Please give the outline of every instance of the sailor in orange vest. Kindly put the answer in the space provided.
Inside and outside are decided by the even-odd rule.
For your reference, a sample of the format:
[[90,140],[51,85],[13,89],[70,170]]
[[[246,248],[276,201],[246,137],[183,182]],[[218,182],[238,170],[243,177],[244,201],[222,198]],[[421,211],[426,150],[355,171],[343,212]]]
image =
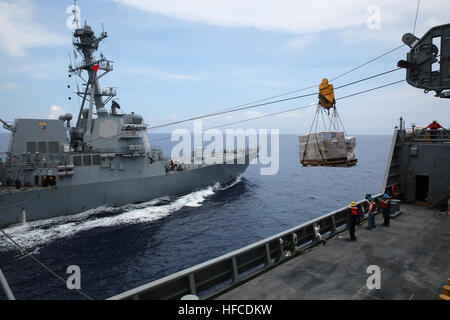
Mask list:
[[432,130],[436,130],[442,128],[444,128],[435,120],[425,128],[429,129],[428,128]]
[[351,202],[350,207],[349,217],[348,224],[349,231],[350,235],[350,239],[351,241],[355,241],[357,240],[355,234],[355,227],[358,221],[359,217],[358,212],[358,208],[355,202]]
[[435,120],[433,122],[426,127],[426,129],[430,129],[430,135],[431,139],[435,139],[438,133],[438,129],[444,128]]
[[370,229],[376,228],[375,221],[375,217],[377,204],[376,203],[374,197],[371,196],[368,200],[369,204],[368,211],[368,224],[367,229],[372,230]]
[[397,198],[399,194],[399,189],[398,185],[394,185],[391,187],[392,193],[392,195],[394,199],[398,199]]
[[390,222],[390,199],[388,195],[386,194],[384,194],[382,198],[381,200],[380,198],[381,204],[382,213],[384,220],[383,225],[385,226],[389,226]]

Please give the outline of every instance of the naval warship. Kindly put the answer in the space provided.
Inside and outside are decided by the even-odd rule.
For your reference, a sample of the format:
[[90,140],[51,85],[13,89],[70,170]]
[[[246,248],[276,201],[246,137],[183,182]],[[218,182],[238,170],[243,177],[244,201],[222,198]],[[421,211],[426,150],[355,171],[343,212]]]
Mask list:
[[[252,149],[225,151],[213,155],[225,161],[205,162],[201,156],[193,155],[190,161],[175,161],[164,156],[161,148],[151,147],[143,117],[134,113],[119,113],[120,106],[114,99],[117,91],[113,88],[102,88],[98,80],[113,70],[113,63],[102,54],[96,57],[100,42],[109,35],[104,31],[97,37],[91,27],[85,23],[81,28],[77,23],[73,36],[74,49],[82,56],[82,61],[76,65],[69,64],[69,76],[78,76],[83,80],[85,88],[75,93],[82,98],[79,112],[75,125],[71,126],[72,114],[61,115],[58,119],[15,119],[13,125],[1,120],[5,129],[11,132],[8,150],[0,165],[0,227],[32,220],[47,219],[57,216],[74,214],[102,206],[115,207],[133,203],[140,203],[161,197],[185,194],[211,185],[230,183],[244,172],[251,161],[257,157],[258,150]],[[87,73],[87,78],[82,77]]]

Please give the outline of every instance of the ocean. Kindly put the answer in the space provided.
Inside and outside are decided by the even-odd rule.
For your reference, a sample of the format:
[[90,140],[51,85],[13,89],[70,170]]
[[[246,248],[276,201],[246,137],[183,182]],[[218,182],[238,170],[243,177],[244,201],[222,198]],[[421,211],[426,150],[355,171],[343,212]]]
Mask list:
[[[104,299],[224,254],[260,240],[362,199],[368,193],[374,194],[381,192],[392,136],[357,135],[357,151],[358,165],[350,168],[300,167],[297,135],[280,135],[280,168],[276,175],[260,175],[260,165],[250,165],[242,177],[229,186],[212,186],[183,196],[158,199],[143,204],[126,206],[119,208],[100,208],[75,215],[28,223],[22,226],[13,226],[5,229],[17,242],[64,279],[70,277],[66,272],[68,265],[78,265],[81,271],[81,290],[94,299]],[[85,299],[75,291],[67,289],[66,285],[30,258],[23,255],[0,235],[0,267],[17,299]],[[6,151],[8,140],[7,135],[0,135],[0,151]],[[163,140],[160,144],[166,155],[170,154],[171,142]],[[1,289],[0,299],[6,299]]]

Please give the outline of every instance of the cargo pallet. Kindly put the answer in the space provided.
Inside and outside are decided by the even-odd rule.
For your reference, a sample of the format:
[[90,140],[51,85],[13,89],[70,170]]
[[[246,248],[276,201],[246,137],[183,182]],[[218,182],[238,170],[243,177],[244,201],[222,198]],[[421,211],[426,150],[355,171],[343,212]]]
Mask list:
[[338,167],[336,166],[343,167],[348,167],[353,166],[357,164],[357,159],[347,160],[349,159],[335,159],[331,160],[306,160],[300,161],[303,166],[325,166]]

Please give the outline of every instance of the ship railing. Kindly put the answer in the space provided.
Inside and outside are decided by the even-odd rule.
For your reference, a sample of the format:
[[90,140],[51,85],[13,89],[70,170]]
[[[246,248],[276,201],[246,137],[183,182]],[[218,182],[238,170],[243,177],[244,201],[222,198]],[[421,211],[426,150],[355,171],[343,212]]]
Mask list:
[[15,300],[15,297],[8,283],[6,278],[3,273],[1,269],[0,270],[0,284],[8,300]]
[[159,153],[163,154],[163,151],[161,147],[157,146],[152,146],[150,150],[151,155],[152,154],[156,154],[155,155]]
[[[347,206],[285,231],[237,250],[200,264],[109,298],[111,300],[160,300],[179,299],[188,294],[196,295],[202,299],[211,299],[280,264],[293,257],[303,253],[307,250],[333,237],[347,229],[349,207]],[[362,200],[356,204],[361,208],[360,222],[367,218],[368,200]],[[373,197],[378,199],[383,194],[378,194]]]
[[120,137],[123,138],[133,138],[140,137],[140,135],[138,131],[127,131],[123,130],[122,132],[121,130]]
[[20,153],[0,152],[0,164],[7,167],[24,167],[28,168],[43,167],[55,167],[61,164],[63,161],[60,156],[56,156],[52,155],[48,158],[35,157],[35,154],[31,153]]
[[246,147],[248,148],[232,149],[223,149],[223,151],[215,152],[208,154],[203,154],[204,149],[200,148],[196,148],[192,153],[192,158],[195,160],[203,160],[208,159],[208,163],[214,163],[212,162],[221,163],[225,163],[243,156],[247,156],[253,153],[256,154],[259,150],[259,148],[252,148]]
[[0,164],[6,167],[14,167],[35,168],[54,168],[60,165],[62,163],[59,161],[47,161],[43,160],[31,161],[17,161],[15,162],[9,159],[2,159],[2,163],[1,161]]
[[0,152],[0,164],[2,164],[2,165],[6,163],[8,157],[8,153],[6,152]]
[[75,72],[78,74],[80,74],[82,70],[86,70],[87,69],[93,65],[98,65],[100,70],[108,71],[113,71],[113,66],[112,62],[107,60],[104,58],[94,61],[87,63],[84,60],[80,62],[73,65],[69,66],[69,72]]
[[415,129],[411,129],[407,130],[407,139],[410,140],[420,141],[433,142],[440,142],[446,140],[450,140],[450,130],[445,129],[431,130],[424,128],[413,128]]

